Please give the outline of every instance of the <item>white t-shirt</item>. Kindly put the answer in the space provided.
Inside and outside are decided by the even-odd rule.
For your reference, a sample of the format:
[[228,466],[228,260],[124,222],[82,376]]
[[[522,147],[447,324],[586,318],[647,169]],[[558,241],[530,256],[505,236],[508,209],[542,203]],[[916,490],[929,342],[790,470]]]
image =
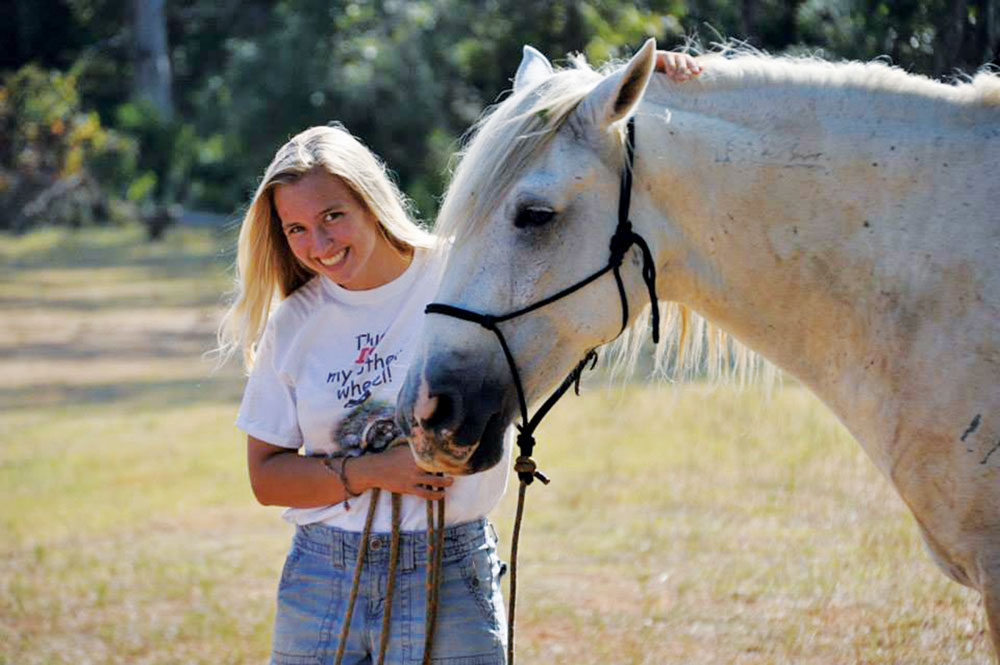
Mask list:
[[[372,437],[392,436],[395,401],[407,373],[425,315],[423,310],[437,290],[444,258],[436,252],[418,249],[409,267],[396,279],[372,290],[346,290],[325,277],[315,277],[279,304],[268,321],[235,423],[248,434],[269,444],[303,450],[305,455],[323,455],[372,443]],[[452,525],[483,517],[495,507],[504,492],[509,474],[511,441],[507,436],[504,459],[492,469],[470,476],[457,477],[446,493],[446,524]],[[349,502],[313,508],[287,508],[284,519],[297,524],[320,522],[351,531],[362,531],[372,492],[367,492]],[[403,495],[401,527],[404,531],[426,530],[426,502],[416,496]],[[391,530],[390,492],[382,491],[372,530],[385,533]]]

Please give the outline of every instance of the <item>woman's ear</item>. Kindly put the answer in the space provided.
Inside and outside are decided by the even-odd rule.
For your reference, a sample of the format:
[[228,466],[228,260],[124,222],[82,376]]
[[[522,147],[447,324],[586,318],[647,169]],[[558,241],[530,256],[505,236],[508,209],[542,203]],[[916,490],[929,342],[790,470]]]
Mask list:
[[603,129],[630,115],[642,98],[654,69],[656,54],[655,40],[651,38],[647,41],[622,69],[608,76],[594,88],[580,104],[580,112],[585,114],[585,119],[596,127]]

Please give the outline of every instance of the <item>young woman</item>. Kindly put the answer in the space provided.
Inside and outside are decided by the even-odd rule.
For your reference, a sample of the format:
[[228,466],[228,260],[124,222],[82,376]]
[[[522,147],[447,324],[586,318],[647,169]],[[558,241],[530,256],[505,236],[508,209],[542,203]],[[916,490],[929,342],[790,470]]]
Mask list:
[[[298,526],[280,581],[272,660],[275,664],[329,662],[336,652],[364,522],[374,487],[382,490],[345,650],[344,663],[367,662],[377,652],[386,598],[391,507],[389,492],[402,493],[400,558],[386,662],[420,663],[424,644],[427,500],[448,496],[440,598],[434,649],[435,658],[470,659],[456,662],[503,663],[505,631],[495,533],[484,518],[504,493],[509,462],[474,477],[452,479],[421,472],[405,444],[377,454],[358,454],[394,438],[394,405],[423,316],[423,308],[437,289],[442,259],[433,237],[410,220],[402,197],[372,153],[342,127],[313,127],[282,145],[266,172],[243,221],[238,248],[239,294],[224,323],[228,343],[240,345],[251,370],[236,424],[248,434],[248,468],[253,492],[262,504],[287,506],[284,517]],[[277,292],[282,300],[268,317],[272,295]]]
[[[236,424],[247,433],[248,469],[253,492],[261,504],[286,506],[284,518],[297,526],[280,580],[271,662],[277,665],[332,662],[352,587],[353,569],[374,487],[381,491],[345,649],[344,663],[370,663],[378,651],[383,614],[393,603],[386,662],[398,664],[423,661],[426,601],[426,500],[447,496],[443,568],[433,651],[434,661],[488,665],[505,661],[506,626],[499,584],[501,565],[496,549],[496,535],[486,518],[504,492],[510,467],[509,459],[476,476],[453,478],[420,471],[407,446],[386,446],[399,435],[394,426],[394,404],[428,303],[437,289],[444,257],[433,236],[410,220],[404,199],[377,158],[342,126],[308,128],[281,147],[268,167],[243,220],[238,244],[237,296],[219,331],[223,350],[240,349],[250,373]],[[392,599],[386,597],[389,563],[390,493],[402,494],[400,561]],[[658,68],[680,81],[698,73],[698,67],[687,56],[663,53]],[[271,308],[276,292],[281,302]]]

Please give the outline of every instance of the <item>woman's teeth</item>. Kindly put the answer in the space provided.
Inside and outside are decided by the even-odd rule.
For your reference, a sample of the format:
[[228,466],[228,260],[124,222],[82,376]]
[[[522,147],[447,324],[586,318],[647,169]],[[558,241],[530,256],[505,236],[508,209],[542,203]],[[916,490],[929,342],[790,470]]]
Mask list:
[[319,262],[325,266],[331,267],[339,263],[345,257],[348,250],[345,248],[333,256],[328,258],[320,258]]

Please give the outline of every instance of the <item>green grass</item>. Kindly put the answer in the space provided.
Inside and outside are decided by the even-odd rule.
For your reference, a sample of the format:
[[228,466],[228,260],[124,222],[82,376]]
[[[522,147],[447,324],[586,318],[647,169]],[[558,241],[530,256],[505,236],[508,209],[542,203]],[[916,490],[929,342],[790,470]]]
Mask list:
[[[146,245],[138,229],[68,233],[53,230],[0,242],[0,503],[0,664],[151,663],[264,663],[269,647],[274,591],[291,531],[277,511],[255,504],[246,481],[242,438],[232,425],[242,379],[234,367],[216,373],[199,355],[210,347],[229,260],[228,239],[193,231],[173,232],[162,245]],[[518,626],[519,663],[631,663],[823,663],[920,664],[992,662],[977,596],[941,576],[923,550],[912,518],[854,441],[815,398],[789,380],[765,398],[762,390],[704,385],[611,388],[592,382],[580,398],[565,398],[541,428],[536,458],[554,482],[530,487],[521,553]],[[507,546],[516,492],[510,491],[494,517]]]

